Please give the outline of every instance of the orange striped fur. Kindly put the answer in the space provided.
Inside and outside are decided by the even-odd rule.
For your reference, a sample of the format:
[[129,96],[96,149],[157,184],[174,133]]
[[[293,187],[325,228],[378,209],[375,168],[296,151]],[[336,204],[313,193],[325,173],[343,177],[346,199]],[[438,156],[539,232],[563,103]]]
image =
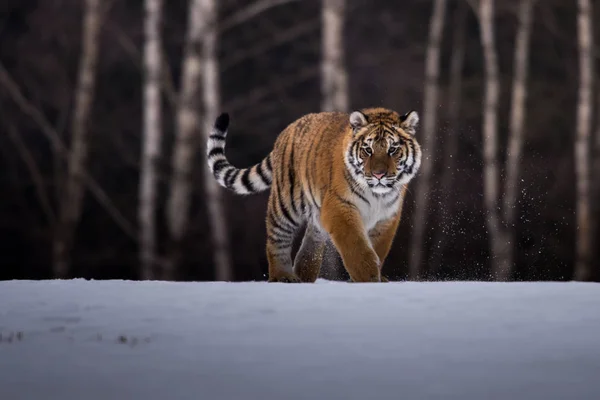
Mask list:
[[[229,163],[225,155],[225,139],[229,123],[228,114],[222,114],[217,120],[207,145],[208,164],[220,185],[240,194],[251,194],[271,188],[267,213],[267,254],[269,265],[269,282],[314,282],[319,275],[324,247],[327,241],[331,241],[341,256],[345,268],[354,282],[378,282],[382,280],[380,270],[392,244],[400,219],[407,184],[413,179],[419,169],[422,153],[415,136],[418,116],[415,110],[403,115],[384,108],[370,108],[350,113],[324,112],[305,115],[291,124],[279,135],[271,152],[262,162],[246,169],[238,169]],[[296,231],[306,223],[306,229],[302,244],[293,263],[291,257],[292,243]]]

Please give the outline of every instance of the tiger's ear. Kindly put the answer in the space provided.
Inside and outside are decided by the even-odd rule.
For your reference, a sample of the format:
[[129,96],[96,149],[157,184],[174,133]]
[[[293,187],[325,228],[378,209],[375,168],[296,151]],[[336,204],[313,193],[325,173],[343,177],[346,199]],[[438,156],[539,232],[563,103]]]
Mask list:
[[359,129],[367,125],[367,120],[365,115],[359,111],[356,111],[352,112],[349,119],[351,127],[355,130]]
[[419,122],[419,114],[415,111],[410,111],[400,117],[401,125],[402,129],[403,129],[408,133],[412,135],[416,134],[416,128]]

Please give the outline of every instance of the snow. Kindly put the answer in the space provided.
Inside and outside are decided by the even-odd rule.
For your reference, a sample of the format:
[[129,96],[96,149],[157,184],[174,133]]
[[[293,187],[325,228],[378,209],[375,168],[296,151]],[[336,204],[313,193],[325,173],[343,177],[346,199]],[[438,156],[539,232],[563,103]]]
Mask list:
[[600,399],[600,285],[592,283],[488,283],[476,282],[356,284],[321,281],[313,285],[268,284],[263,282],[225,283],[198,283],[60,280],[52,281],[0,281],[0,399],[263,399]]

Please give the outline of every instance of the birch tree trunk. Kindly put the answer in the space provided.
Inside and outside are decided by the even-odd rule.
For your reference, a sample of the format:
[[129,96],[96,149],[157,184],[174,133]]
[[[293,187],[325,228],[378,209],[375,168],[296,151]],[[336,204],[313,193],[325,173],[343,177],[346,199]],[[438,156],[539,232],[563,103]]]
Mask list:
[[422,255],[424,250],[424,236],[426,230],[429,206],[429,196],[431,189],[431,182],[436,144],[436,129],[438,102],[440,59],[440,48],[445,18],[446,0],[435,0],[429,28],[429,37],[427,49],[425,72],[425,86],[422,135],[420,140],[424,150],[425,156],[422,161],[420,175],[415,196],[415,208],[413,220],[413,230],[411,238],[411,246],[409,266],[411,280],[418,280],[421,276]]
[[460,112],[462,100],[462,83],[465,54],[465,46],[467,7],[459,2],[453,16],[453,35],[448,96],[448,116],[450,129],[444,141],[445,145],[442,174],[440,180],[441,193],[445,197],[445,201],[440,200],[438,212],[439,226],[435,231],[434,246],[430,263],[431,269],[428,274],[434,279],[441,268],[445,249],[448,243],[446,230],[449,225],[450,218],[454,216],[454,199],[451,194],[456,170],[456,161],[459,156],[459,146]]
[[[220,100],[219,77],[217,51],[217,0],[203,0],[204,5],[203,9],[206,20],[206,29],[203,39],[202,53],[203,77],[203,102],[205,113],[205,118],[202,124],[204,136],[203,142],[206,143],[211,132],[214,122],[219,114]],[[214,250],[215,279],[219,281],[226,281],[234,279],[232,269],[225,211],[222,200],[221,189],[209,170],[207,164],[203,162],[204,170],[204,186],[212,233],[212,242]]]
[[[592,246],[595,250],[595,254],[593,253],[589,256],[593,259],[596,257],[600,257],[600,249],[598,249],[600,242],[600,91],[597,95],[597,113],[595,145],[593,155],[591,179],[592,191],[592,198],[591,202],[593,206],[591,210],[592,214],[591,220],[594,225],[592,227]],[[595,262],[596,266],[592,268],[590,280],[596,279],[600,279],[600,266],[598,262]]]
[[590,219],[591,215],[590,204],[590,151],[591,141],[593,66],[592,52],[593,46],[592,12],[590,0],[578,0],[578,25],[579,73],[579,90],[577,110],[577,129],[575,147],[575,162],[577,194],[576,203],[577,236],[576,259],[574,280],[589,280],[591,276],[591,232]]
[[494,41],[494,0],[480,0],[479,7],[479,15],[481,43],[484,55],[485,83],[484,110],[483,120],[484,150],[484,202],[486,213],[486,225],[490,242],[491,270],[495,278],[499,280],[507,277],[510,266],[506,257],[507,242],[505,232],[503,228],[499,208],[499,180],[500,176],[499,171],[497,127],[497,122],[499,95],[499,86],[497,54]]
[[322,60],[321,71],[322,79],[321,83],[322,87],[322,111],[336,111],[347,112],[349,105],[349,99],[346,67],[344,57],[344,25],[346,2],[345,0],[322,0]]
[[82,48],[75,97],[75,108],[73,113],[71,146],[68,158],[68,164],[63,193],[59,206],[59,215],[53,245],[53,271],[56,278],[65,278],[69,276],[70,264],[70,255],[75,230],[80,219],[84,193],[84,176],[88,150],[88,127],[95,90],[95,85],[97,62],[100,38],[101,0],[84,0],[84,17],[82,31]]
[[143,127],[141,173],[139,191],[139,237],[141,272],[142,279],[156,279],[156,224],[157,194],[157,165],[161,155],[162,127],[161,79],[162,73],[161,62],[162,56],[160,31],[162,16],[162,0],[145,0],[145,17],[144,26],[145,34],[144,55]]
[[516,37],[513,73],[512,95],[510,117],[510,127],[506,165],[507,174],[505,184],[503,203],[503,212],[507,243],[504,257],[506,258],[506,268],[497,272],[498,280],[505,281],[511,279],[514,268],[514,247],[516,242],[515,233],[516,214],[519,185],[520,162],[522,152],[524,132],[527,89],[526,85],[528,73],[529,53],[529,47],[531,27],[533,0],[521,0],[518,15],[518,29]]
[[172,160],[172,175],[167,203],[167,221],[171,242],[166,273],[173,276],[181,257],[181,243],[186,233],[189,216],[193,184],[192,176],[194,156],[197,152],[198,142],[202,123],[199,112],[201,103],[200,98],[202,63],[202,37],[207,28],[207,22],[204,12],[203,0],[191,0],[189,6],[189,13],[178,107],[177,111],[175,139]]

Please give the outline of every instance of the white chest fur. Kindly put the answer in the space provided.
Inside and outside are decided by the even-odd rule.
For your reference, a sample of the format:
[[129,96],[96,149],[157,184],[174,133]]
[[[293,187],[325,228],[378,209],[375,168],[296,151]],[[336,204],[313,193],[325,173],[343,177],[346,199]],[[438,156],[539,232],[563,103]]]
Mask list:
[[[392,218],[399,208],[399,204],[402,200],[402,196],[396,196],[391,194],[388,196],[377,196],[371,193],[364,193],[363,194],[368,203],[357,197],[352,200],[357,207],[361,216],[366,232],[370,231],[378,222]],[[327,233],[321,224],[319,211],[316,209],[307,214],[307,217],[317,229],[316,231],[326,237]],[[394,201],[395,196],[396,200]]]
[[398,208],[400,197],[395,201],[393,201],[394,195],[384,196],[376,196],[371,193],[367,193],[365,197],[369,202],[369,204],[359,199],[356,203],[358,207],[366,230],[369,231],[380,221],[389,219],[395,214]]

